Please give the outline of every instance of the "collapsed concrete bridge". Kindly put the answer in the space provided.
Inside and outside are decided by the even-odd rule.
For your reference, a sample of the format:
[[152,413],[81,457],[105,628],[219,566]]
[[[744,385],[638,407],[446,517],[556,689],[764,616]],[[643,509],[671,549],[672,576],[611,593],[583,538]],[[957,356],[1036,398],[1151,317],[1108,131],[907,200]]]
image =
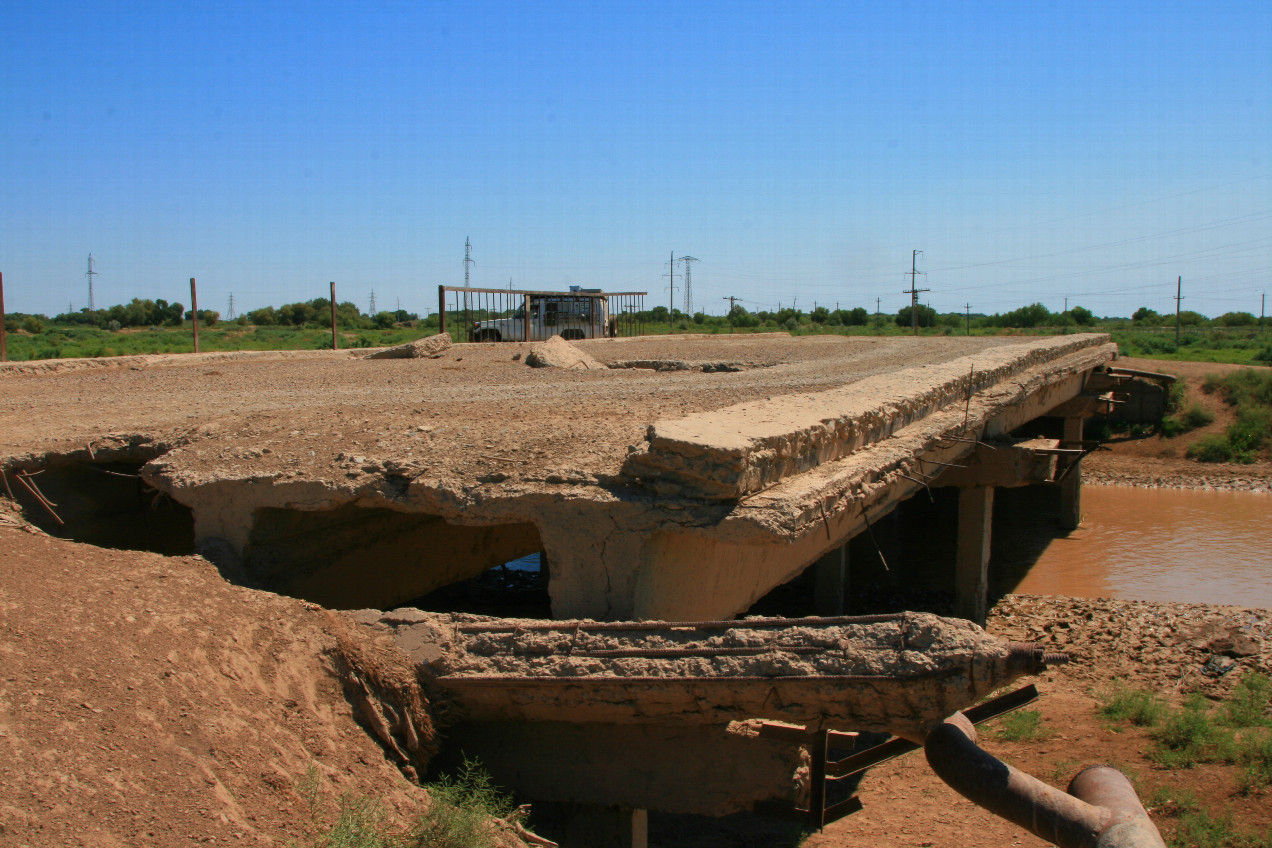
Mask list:
[[[1042,482],[1062,488],[1062,522],[1073,528],[1080,518],[1081,419],[1114,401],[1116,348],[1102,334],[1047,338],[872,338],[759,336],[598,340],[577,343],[601,368],[532,369],[523,364],[528,347],[510,344],[434,346],[429,357],[365,360],[360,352],[150,357],[0,368],[0,465],[17,485],[29,518],[62,535],[129,527],[140,547],[173,545],[182,536],[234,578],[335,608],[388,610],[522,556],[542,552],[550,566],[548,588],[554,618],[699,622],[734,618],[775,587],[814,567],[821,613],[842,613],[848,585],[848,543],[921,489],[957,487],[957,614],[984,621],[994,489]],[[628,721],[615,712],[622,703],[553,686],[592,717],[520,714],[509,687],[484,689],[450,675],[469,708],[487,702],[488,710],[454,731],[472,747],[532,764],[536,745],[595,751],[638,751],[658,778],[642,789],[581,769],[573,783],[558,774],[560,793],[579,790],[589,803],[677,808],[665,764],[685,750],[752,758],[769,777],[749,789],[761,794],[788,777],[790,748],[721,734],[715,695],[688,687],[686,696],[716,722]],[[961,683],[958,695],[872,725],[860,711],[884,698],[869,685],[835,711],[832,694],[819,690],[799,696],[816,708],[793,717],[810,726],[837,719],[922,735],[923,728],[984,693]],[[1016,438],[1012,432],[1045,415],[1063,419],[1062,438]],[[731,704],[737,716],[781,712],[773,703]],[[716,798],[722,809],[739,801],[732,786]],[[741,689],[744,699],[768,692],[764,681]],[[713,809],[697,795],[695,810]]]
[[[520,345],[457,345],[426,359],[363,360],[358,353],[222,355],[95,361],[92,368],[8,368],[0,382],[7,468],[133,460],[146,485],[192,513],[195,545],[250,582],[337,608],[391,608],[520,556],[543,550],[552,567],[549,588],[554,618],[691,620],[729,618],[817,562],[825,613],[842,611],[847,542],[922,488],[959,486],[959,614],[983,618],[993,488],[1059,480],[1069,526],[1078,523],[1082,417],[1105,403],[1116,380],[1103,371],[1116,352],[1104,335],[937,339],[754,336],[586,341],[578,346],[612,369],[526,369]],[[1043,415],[1063,416],[1065,441],[1012,442],[1010,432]]]

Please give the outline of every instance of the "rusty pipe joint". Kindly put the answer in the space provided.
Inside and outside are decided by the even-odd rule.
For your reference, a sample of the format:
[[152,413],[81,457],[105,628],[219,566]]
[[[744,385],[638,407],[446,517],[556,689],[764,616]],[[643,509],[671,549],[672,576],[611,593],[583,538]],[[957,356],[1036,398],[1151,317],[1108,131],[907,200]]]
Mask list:
[[1165,848],[1163,841],[1126,777],[1110,766],[1096,766],[1085,769],[1073,778],[1066,793],[1006,764],[977,746],[976,730],[967,718],[958,712],[929,733],[924,746],[927,759],[936,774],[965,798],[1063,848]]

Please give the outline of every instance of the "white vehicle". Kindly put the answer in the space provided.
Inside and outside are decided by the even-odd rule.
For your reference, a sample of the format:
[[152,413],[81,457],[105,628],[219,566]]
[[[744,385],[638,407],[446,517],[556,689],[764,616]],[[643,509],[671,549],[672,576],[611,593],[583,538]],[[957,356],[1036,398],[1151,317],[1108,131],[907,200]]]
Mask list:
[[609,313],[607,298],[603,295],[565,293],[557,294],[538,293],[529,295],[530,316],[527,323],[525,303],[521,304],[511,317],[473,322],[470,337],[476,342],[525,341],[528,326],[530,341],[543,341],[556,334],[567,340],[601,338],[614,335],[615,329]]

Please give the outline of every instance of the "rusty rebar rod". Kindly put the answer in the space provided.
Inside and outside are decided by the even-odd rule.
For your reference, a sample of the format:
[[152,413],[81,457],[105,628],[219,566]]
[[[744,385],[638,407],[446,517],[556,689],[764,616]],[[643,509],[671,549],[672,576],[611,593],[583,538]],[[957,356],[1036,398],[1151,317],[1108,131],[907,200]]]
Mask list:
[[42,496],[24,474],[16,474],[18,480],[57,522],[61,526],[65,523],[56,512],[51,504]]

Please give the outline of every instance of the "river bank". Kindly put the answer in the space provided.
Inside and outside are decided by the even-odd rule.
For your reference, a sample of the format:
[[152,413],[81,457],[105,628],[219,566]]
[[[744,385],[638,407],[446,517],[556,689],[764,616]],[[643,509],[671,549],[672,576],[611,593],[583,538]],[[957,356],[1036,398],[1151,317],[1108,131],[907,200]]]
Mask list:
[[1264,460],[1248,464],[1198,462],[1187,458],[1187,450],[1195,442],[1208,435],[1221,433],[1234,419],[1233,409],[1214,394],[1207,394],[1202,388],[1209,374],[1224,375],[1240,367],[1216,363],[1182,362],[1122,357],[1117,363],[1127,368],[1173,375],[1183,382],[1187,404],[1197,403],[1214,417],[1211,423],[1170,438],[1155,432],[1138,437],[1119,435],[1108,440],[1101,449],[1085,458],[1082,465],[1084,482],[1096,484],[1148,488],[1242,491],[1272,493],[1272,462]]

